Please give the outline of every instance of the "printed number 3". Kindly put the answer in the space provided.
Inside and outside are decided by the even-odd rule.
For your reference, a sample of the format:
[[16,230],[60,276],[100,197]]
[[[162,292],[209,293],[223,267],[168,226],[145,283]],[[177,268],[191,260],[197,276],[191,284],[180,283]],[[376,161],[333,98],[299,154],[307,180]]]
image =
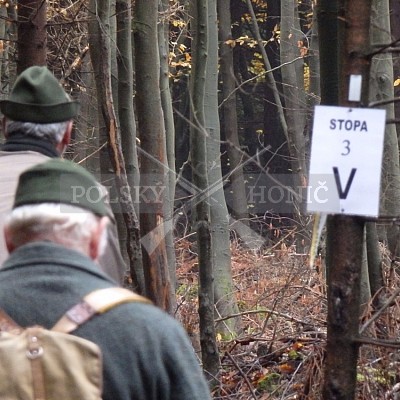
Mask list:
[[350,142],[349,140],[345,140],[342,142],[344,145],[344,151],[340,154],[344,156],[345,156],[349,154],[350,152]]

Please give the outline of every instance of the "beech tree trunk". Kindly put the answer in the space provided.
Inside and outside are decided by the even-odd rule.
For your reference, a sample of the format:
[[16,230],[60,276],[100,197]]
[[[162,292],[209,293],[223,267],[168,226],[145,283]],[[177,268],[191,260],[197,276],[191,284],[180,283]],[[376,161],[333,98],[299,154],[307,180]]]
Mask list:
[[[111,65],[110,61],[111,53],[109,41],[109,32],[110,2],[104,1],[99,3],[95,0],[91,0],[90,9],[94,14],[93,18],[89,24],[89,38],[92,63],[95,68],[95,75],[98,103],[100,109],[103,117],[106,130],[108,137],[108,149],[111,162],[114,172],[115,185],[117,190],[118,198],[125,223],[127,231],[127,251],[130,263],[130,269],[132,270],[134,265],[141,262],[140,240],[139,223],[133,205],[131,194],[126,188],[130,186],[127,179],[125,163],[121,149],[119,124],[115,113],[112,94],[111,83]],[[101,57],[95,57],[101,54]]]
[[[118,115],[120,123],[121,137],[121,145],[126,167],[127,179],[131,193],[134,207],[136,215],[139,215],[139,199],[140,173],[139,169],[136,142],[137,137],[135,115],[133,105],[133,68],[132,33],[132,4],[131,0],[116,0],[117,36],[116,34],[118,54],[117,60],[118,64]],[[137,262],[130,269],[133,285],[138,293],[145,293],[144,279],[142,262]],[[126,234],[124,240],[127,241]]]
[[[400,38],[400,2],[397,0],[389,0],[390,11],[391,27],[391,33],[393,38]],[[400,75],[400,59],[396,56],[393,61],[394,61],[394,75],[399,78]],[[394,106],[395,108],[395,114],[396,118],[400,119],[400,102],[396,102]],[[398,85],[394,88],[395,90],[395,97],[400,97],[400,85]],[[399,44],[397,42],[397,47]]]
[[[278,106],[274,99],[274,93],[269,83],[264,83],[264,115],[263,119],[264,127],[263,136],[264,138],[263,143],[265,147],[269,149],[262,158],[268,171],[274,174],[289,174],[291,170],[289,151],[287,138],[279,120],[279,115]],[[274,71],[271,73],[276,83],[279,92],[283,94],[282,79],[282,70],[278,67],[281,65],[280,46],[281,41],[276,36],[274,31],[281,22],[281,0],[268,0],[268,16],[263,25],[265,28],[264,39],[269,41],[265,48],[271,67]]]
[[35,65],[47,65],[47,33],[46,29],[47,15],[47,1],[39,0],[19,0],[17,9],[18,15],[18,34],[17,49],[18,53],[17,74],[19,74],[28,67]]
[[208,2],[203,0],[194,0],[195,15],[193,30],[194,39],[192,47],[193,56],[192,71],[192,111],[190,139],[190,152],[192,167],[192,181],[199,194],[195,206],[195,220],[194,225],[197,236],[199,272],[199,305],[200,339],[203,367],[207,373],[206,378],[216,384],[219,368],[219,357],[214,324],[214,288],[213,263],[210,221],[209,186],[207,168],[207,149],[206,145],[207,133],[205,125],[205,105],[206,69],[208,53]]
[[[166,247],[171,285],[171,298],[174,299],[176,280],[176,262],[174,240],[174,206],[176,181],[175,164],[175,130],[172,101],[169,80],[169,55],[168,48],[169,22],[165,17],[158,23],[158,39],[160,58],[160,84],[161,102],[165,129],[166,155],[166,181],[168,182],[164,198],[164,226]],[[159,2],[159,9],[164,15],[168,9],[169,3],[167,0],[163,0]]]
[[[235,89],[236,87],[236,81],[233,64],[233,49],[232,44],[227,41],[232,41],[230,5],[230,0],[219,0],[217,3],[218,9],[219,27],[220,51],[220,66],[222,85],[222,98],[223,128],[224,136],[227,142],[227,148],[230,173],[229,178],[231,183],[230,185],[234,194],[231,207],[233,217],[241,222],[242,224],[249,225],[248,219],[249,217],[242,164],[244,160],[239,141],[237,117],[237,106]],[[237,234],[241,235],[239,229]]]
[[[225,317],[239,312],[234,292],[234,286],[232,276],[231,254],[230,246],[229,216],[224,193],[224,182],[221,169],[220,132],[220,126],[218,108],[218,37],[216,0],[208,0],[208,36],[205,96],[205,124],[207,132],[207,156],[210,209],[213,264],[214,286],[214,300],[219,316]],[[240,329],[240,319],[232,318],[219,325],[218,331],[236,336]],[[243,175],[242,182],[244,187]],[[241,167],[236,165],[237,169]]]
[[305,127],[306,117],[305,106],[304,73],[304,62],[301,58],[301,50],[299,46],[303,39],[300,27],[296,1],[281,1],[281,50],[282,76],[285,110],[285,114],[289,139],[290,152],[292,159],[291,163],[294,183],[296,188],[305,187],[307,180],[307,170],[305,156]]
[[[385,131],[384,151],[382,173],[382,190],[380,214],[394,217],[400,215],[400,182],[399,149],[396,124],[387,124]],[[370,92],[369,99],[372,103],[382,101],[389,100],[394,98],[394,90],[393,59],[391,53],[376,54],[372,59],[370,81]],[[379,45],[392,43],[390,20],[389,0],[373,0],[371,27],[371,43]],[[400,232],[398,225],[387,226],[386,232],[388,247],[394,257],[400,257],[400,248],[399,244]],[[387,104],[379,107],[386,109],[386,117],[389,121],[395,118],[395,106],[392,101]]]
[[157,32],[158,0],[136,0],[135,9],[136,13],[135,46],[136,95],[139,135],[141,143],[140,163],[141,167],[141,192],[145,197],[142,201],[142,206],[140,210],[141,239],[145,282],[147,296],[157,305],[170,313],[173,311],[173,303],[170,290],[170,281],[165,241],[164,210],[163,212],[166,181],[166,163],[165,132],[160,93],[160,67]]
[[[297,1],[281,1],[281,44],[280,49],[282,66],[281,71],[283,87],[285,110],[289,148],[291,159],[292,178],[296,193],[303,192],[307,185],[306,142],[308,143],[308,139],[306,136],[306,100],[304,82],[304,62],[301,53],[301,44],[303,40],[303,35],[300,28]],[[293,197],[293,212],[298,225],[297,246],[297,251],[301,253],[305,251],[305,248],[309,248],[309,225],[309,219],[303,217],[304,213],[302,198],[297,198]]]

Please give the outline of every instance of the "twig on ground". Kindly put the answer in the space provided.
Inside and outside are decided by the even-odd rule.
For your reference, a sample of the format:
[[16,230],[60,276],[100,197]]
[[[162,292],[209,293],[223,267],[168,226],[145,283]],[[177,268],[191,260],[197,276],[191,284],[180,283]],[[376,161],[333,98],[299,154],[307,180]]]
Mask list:
[[229,352],[226,351],[225,354],[227,356],[237,369],[244,380],[249,389],[253,399],[257,400],[257,398],[254,392],[254,389],[251,383],[246,375],[234,359]]
[[[310,323],[299,319],[284,313],[283,313],[268,309],[263,309],[259,310],[250,310],[238,313],[232,314],[231,315],[215,319],[215,322],[219,322],[232,318],[243,316],[249,314],[267,313],[275,315],[303,325],[310,325]],[[314,318],[316,321],[325,325],[327,321],[320,320],[316,318]]]

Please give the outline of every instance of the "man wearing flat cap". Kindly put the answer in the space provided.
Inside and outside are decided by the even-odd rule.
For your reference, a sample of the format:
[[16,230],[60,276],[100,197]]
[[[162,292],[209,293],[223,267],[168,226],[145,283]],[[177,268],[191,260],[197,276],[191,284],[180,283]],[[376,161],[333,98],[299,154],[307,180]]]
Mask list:
[[[79,110],[79,105],[76,101],[72,101],[54,76],[46,67],[38,66],[33,66],[22,72],[15,82],[8,100],[0,101],[0,110],[5,117],[3,124],[6,141],[4,145],[0,146],[0,265],[8,255],[2,231],[4,217],[11,208],[19,175],[28,168],[54,158],[60,158],[70,141],[73,121]],[[117,231],[111,208],[108,206],[108,214],[113,223],[108,226],[108,240],[104,253],[99,262],[105,272],[117,282],[122,283],[126,267],[120,252]],[[107,196],[106,189],[98,183],[102,196]]]
[[[97,289],[112,288],[116,284],[98,269],[96,261],[101,255],[106,237],[106,227],[109,222],[107,207],[101,197],[76,195],[79,187],[79,193],[88,193],[97,185],[94,178],[87,170],[69,161],[55,158],[25,171],[21,174],[16,192],[14,206],[5,224],[5,236],[10,255],[0,270],[0,307],[21,327],[39,325],[49,329],[69,310],[88,294]],[[103,400],[211,400],[210,392],[187,335],[181,325],[164,311],[148,302],[141,301],[123,304],[94,317],[71,333],[96,343],[100,347],[103,361]]]

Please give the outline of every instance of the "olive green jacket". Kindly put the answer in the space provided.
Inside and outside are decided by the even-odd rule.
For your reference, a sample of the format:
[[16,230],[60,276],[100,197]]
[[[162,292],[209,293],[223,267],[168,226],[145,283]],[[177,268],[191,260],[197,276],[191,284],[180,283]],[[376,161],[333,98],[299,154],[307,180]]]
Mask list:
[[[207,384],[185,331],[177,321],[157,307],[142,303],[127,303],[114,308],[104,314],[94,317],[72,333],[97,343],[102,350],[104,366],[104,400],[207,400],[211,399]],[[100,272],[95,263],[82,254],[50,242],[37,242],[25,245],[14,251],[0,270],[0,305],[20,326],[28,326],[38,324],[48,328],[52,327],[62,314],[78,302],[83,296],[96,289],[114,286],[113,282]]]

